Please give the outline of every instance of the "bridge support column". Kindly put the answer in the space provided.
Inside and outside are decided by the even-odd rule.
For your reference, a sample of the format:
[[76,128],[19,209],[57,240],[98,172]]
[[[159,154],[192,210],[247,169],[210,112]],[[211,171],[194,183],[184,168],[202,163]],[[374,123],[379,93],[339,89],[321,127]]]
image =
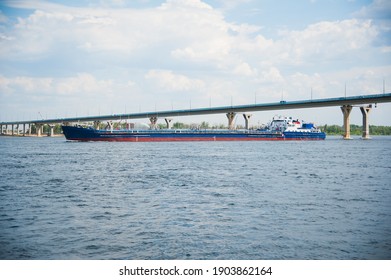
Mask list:
[[370,139],[369,130],[369,124],[368,117],[370,110],[371,112],[372,106],[373,105],[371,105],[364,107],[365,106],[360,107],[361,113],[362,111],[363,119],[363,126],[362,139],[366,140]]
[[234,121],[236,114],[235,112],[230,112],[226,114],[226,115],[228,119],[228,128],[231,130],[235,129],[234,128]]
[[31,136],[32,124],[31,123],[29,124],[28,135]]
[[112,121],[108,121],[107,123],[106,130],[108,127],[111,132],[112,132],[114,127],[114,125]]
[[243,116],[245,120],[245,129],[247,129],[248,131],[249,127],[249,121],[252,115],[253,114],[243,114]]
[[16,127],[16,135],[19,136],[19,124],[17,124]]
[[13,137],[14,133],[14,124],[12,124],[11,127],[11,134]]
[[93,127],[98,130],[99,130],[100,122],[101,121],[94,121],[94,123]]
[[343,105],[341,108],[343,114],[344,122],[344,132],[343,139],[348,140],[350,140],[351,139],[350,134],[350,114],[353,107],[350,105]]
[[155,129],[158,127],[156,126],[158,118],[155,116],[149,118],[150,120],[150,127],[151,129]]
[[42,136],[42,132],[43,126],[42,124],[36,124],[36,129],[37,137],[41,137]]
[[23,130],[22,135],[25,136],[26,134],[26,124],[23,124]]
[[55,136],[54,135],[54,127],[56,126],[52,125],[49,125],[50,130],[49,135],[51,137]]
[[173,119],[171,118],[165,118],[165,121],[167,125],[167,129],[171,129],[171,127],[172,123],[171,123]]

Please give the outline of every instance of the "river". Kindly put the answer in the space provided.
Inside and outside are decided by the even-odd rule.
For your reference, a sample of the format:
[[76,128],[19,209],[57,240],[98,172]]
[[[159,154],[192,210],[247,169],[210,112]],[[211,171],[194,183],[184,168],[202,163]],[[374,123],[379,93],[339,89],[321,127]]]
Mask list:
[[391,137],[374,137],[369,141],[357,139],[346,142],[339,137],[328,137],[325,141],[253,142],[99,143],[67,142],[63,137],[0,137],[0,259],[7,259],[193,259],[207,260],[220,259],[305,259],[391,259]]

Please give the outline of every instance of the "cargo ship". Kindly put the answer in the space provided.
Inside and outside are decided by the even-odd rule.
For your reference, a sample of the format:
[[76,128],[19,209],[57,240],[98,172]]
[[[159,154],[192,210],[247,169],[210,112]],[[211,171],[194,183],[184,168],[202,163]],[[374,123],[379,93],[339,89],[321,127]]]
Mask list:
[[67,140],[76,141],[107,141],[130,142],[157,142],[180,141],[273,141],[296,140],[325,140],[326,134],[322,132],[311,123],[300,122],[291,118],[281,117],[276,117],[267,125],[258,129],[237,129],[233,130],[225,129],[135,129],[120,129],[118,130],[96,129],[92,127],[83,127],[79,125],[75,126],[62,126],[62,130]]

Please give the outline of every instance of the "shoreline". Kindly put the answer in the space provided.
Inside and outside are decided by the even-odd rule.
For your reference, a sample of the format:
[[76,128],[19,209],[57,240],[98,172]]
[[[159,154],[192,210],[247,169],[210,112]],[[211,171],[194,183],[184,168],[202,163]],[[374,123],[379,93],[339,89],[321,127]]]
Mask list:
[[57,134],[50,136],[46,134],[40,135],[42,136],[32,135],[16,135],[4,134],[0,134],[0,137],[23,137],[21,138],[30,137],[42,138],[49,137],[66,137],[62,134]]

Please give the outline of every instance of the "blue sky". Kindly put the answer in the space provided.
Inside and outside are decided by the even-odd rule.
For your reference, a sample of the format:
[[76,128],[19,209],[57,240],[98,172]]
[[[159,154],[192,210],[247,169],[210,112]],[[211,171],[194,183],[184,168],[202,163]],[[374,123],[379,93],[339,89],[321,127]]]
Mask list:
[[[391,92],[391,2],[384,0],[367,1],[351,0],[299,0],[295,1],[249,0],[227,0],[105,1],[39,1],[15,0],[0,2],[0,120],[5,121],[44,118],[66,117],[176,109],[244,104],[306,99],[313,98],[337,97],[345,95],[345,83],[348,96],[382,93],[384,79],[387,92]],[[255,113],[251,121],[264,124],[277,113],[323,124],[343,124],[340,108],[329,108]],[[380,104],[370,114],[370,124],[391,125],[391,104]],[[194,122],[226,123],[225,115],[180,117],[173,121]],[[361,124],[361,113],[356,108],[352,113],[352,123]],[[237,124],[245,123],[242,118],[237,118]]]

